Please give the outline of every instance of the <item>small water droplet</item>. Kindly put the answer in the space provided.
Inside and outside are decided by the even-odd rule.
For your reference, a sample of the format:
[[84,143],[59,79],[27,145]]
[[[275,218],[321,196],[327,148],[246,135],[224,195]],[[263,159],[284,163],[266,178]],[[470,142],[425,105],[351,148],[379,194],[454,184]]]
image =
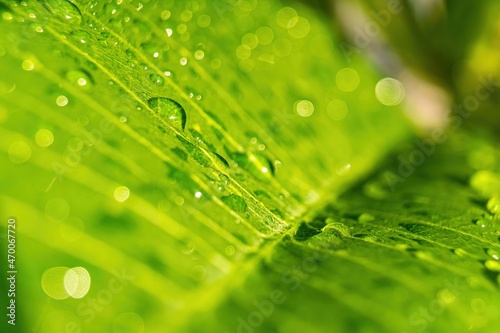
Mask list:
[[500,251],[498,250],[491,249],[487,249],[486,252],[490,258],[491,257],[494,260],[500,260]]
[[22,66],[23,70],[28,71],[34,70],[35,66],[34,62],[30,59],[25,59],[22,64]]
[[54,136],[52,132],[50,130],[46,129],[41,129],[36,133],[35,138],[35,140],[37,144],[41,147],[47,147],[51,145],[54,141]]
[[129,198],[130,194],[130,190],[125,186],[120,186],[114,189],[114,196],[115,200],[119,202],[123,202],[125,201]]
[[69,101],[67,97],[63,95],[61,95],[56,98],[56,104],[61,107],[63,107],[67,105]]
[[67,80],[76,85],[83,88],[87,88],[91,87],[93,83],[91,82],[93,81],[89,73],[83,70],[71,70],[66,73],[66,76]]
[[489,221],[485,218],[480,218],[482,219],[479,219],[474,223],[478,226],[482,228],[486,228],[488,225]]
[[309,117],[313,114],[314,110],[314,106],[313,103],[307,100],[302,100],[297,102],[295,108],[296,108],[296,112],[302,117]]
[[198,191],[197,192],[196,191],[194,195],[196,199],[197,197],[198,199],[202,197],[202,193]]
[[264,156],[258,153],[247,154],[245,153],[233,153],[227,152],[237,165],[244,169],[250,173],[258,179],[263,180],[268,180],[274,173],[274,167],[272,163]]
[[162,85],[164,84],[164,80],[161,75],[155,74],[151,74],[150,77],[151,81],[155,84],[158,85]]
[[165,119],[166,119],[175,127],[180,130],[184,130],[187,119],[185,110],[180,104],[173,100],[169,98],[163,97],[156,97],[148,100],[148,104],[151,109],[156,112]]
[[77,41],[83,44],[84,44],[90,41],[91,37],[90,34],[85,31],[81,30],[76,30],[71,33],[71,36]]

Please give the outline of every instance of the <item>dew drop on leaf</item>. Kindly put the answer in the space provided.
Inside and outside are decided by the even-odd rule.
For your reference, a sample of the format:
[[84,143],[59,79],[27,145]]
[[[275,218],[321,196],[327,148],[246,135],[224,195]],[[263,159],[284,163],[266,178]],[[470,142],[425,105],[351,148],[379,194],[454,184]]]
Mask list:
[[90,34],[85,31],[81,30],[76,30],[71,33],[71,36],[78,42],[85,44],[89,42],[91,38]]
[[173,100],[169,98],[163,97],[155,97],[148,100],[148,104],[151,109],[157,113],[163,118],[168,120],[173,126],[180,130],[184,130],[187,118],[186,113],[184,109],[180,104]]
[[500,260],[500,251],[498,250],[490,249],[486,249],[486,252],[488,256],[494,260]]
[[151,74],[150,76],[150,80],[155,84],[160,86],[164,84],[164,80],[160,75],[156,74]]
[[71,70],[66,73],[66,77],[68,81],[75,85],[83,88],[87,88],[91,87],[93,83],[90,74],[83,70]]
[[250,173],[258,179],[263,180],[267,180],[271,177],[274,172],[274,167],[272,163],[264,156],[260,154],[256,153],[251,154],[241,153],[230,153],[231,158],[242,168]]
[[53,15],[64,21],[73,25],[80,25],[83,21],[81,12],[77,6],[71,2],[66,0],[47,0],[42,3],[48,11]]

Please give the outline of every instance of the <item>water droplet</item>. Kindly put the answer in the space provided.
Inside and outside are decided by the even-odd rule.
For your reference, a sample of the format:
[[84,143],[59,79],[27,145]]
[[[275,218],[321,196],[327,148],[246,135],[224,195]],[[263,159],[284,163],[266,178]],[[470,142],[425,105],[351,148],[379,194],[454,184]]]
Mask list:
[[9,147],[8,152],[9,158],[13,164],[21,164],[27,161],[28,161],[31,156],[31,150],[30,146],[26,143],[22,141],[17,141],[12,143]]
[[165,119],[166,119],[175,127],[180,130],[184,130],[187,118],[186,113],[184,109],[180,104],[173,100],[165,97],[156,97],[148,100],[148,104],[151,109],[156,112]]
[[175,201],[175,202],[178,206],[182,206],[184,203],[184,198],[180,196],[177,196],[174,201]]
[[170,18],[171,14],[172,13],[168,10],[165,10],[161,12],[160,17],[163,20],[168,20]]
[[66,73],[66,76],[67,80],[76,85],[83,88],[88,88],[92,86],[92,79],[89,73],[83,70],[71,70]]
[[314,111],[314,107],[313,103],[307,100],[302,100],[297,102],[295,108],[297,113],[302,117],[308,117],[312,115]]
[[226,175],[222,173],[219,174],[219,178],[223,183],[223,184],[227,185],[229,182],[229,177]]
[[123,202],[127,200],[128,199],[130,195],[130,191],[128,187],[124,186],[120,186],[114,189],[114,196],[115,200],[119,202]]
[[491,249],[487,249],[486,252],[493,260],[500,260],[500,251],[498,250]]
[[182,57],[180,60],[180,64],[183,66],[185,66],[188,62],[187,58],[186,57]]
[[237,195],[233,194],[231,195],[220,198],[222,199],[220,200],[234,211],[238,213],[242,213],[246,212],[247,208],[247,205],[244,199]]
[[375,94],[380,103],[387,106],[395,106],[400,104],[403,100],[405,96],[405,88],[401,82],[393,78],[382,78],[377,84],[375,88]]
[[3,12],[2,14],[2,18],[7,21],[11,21],[13,19],[13,15],[9,12]]
[[492,213],[496,215],[500,214],[500,197],[496,196],[494,196],[488,200],[487,205],[487,209]]
[[337,73],[336,78],[336,82],[337,86],[341,91],[346,92],[351,92],[353,91],[359,86],[360,80],[359,74],[354,69],[350,68],[344,68]]
[[488,270],[496,272],[500,272],[500,261],[494,260],[488,260],[485,262],[485,266]]
[[477,225],[482,228],[486,228],[486,227],[488,224],[489,223],[487,219],[483,218],[479,219],[474,223]]
[[91,39],[91,38],[90,34],[85,31],[81,30],[76,30],[71,33],[71,36],[77,41],[83,44],[84,44],[90,41]]
[[47,147],[51,145],[54,141],[54,136],[52,132],[50,130],[46,129],[41,129],[36,133],[35,138],[35,140],[37,144],[41,147]]
[[195,192],[194,196],[197,198],[201,198],[202,197],[202,193],[198,191],[196,192]]
[[164,80],[161,75],[155,74],[151,74],[150,76],[150,80],[155,84],[158,85],[162,85],[164,84]]
[[166,31],[168,37],[172,36],[173,32],[173,30],[169,28],[167,28]]
[[203,50],[198,50],[196,51],[195,51],[194,55],[195,59],[200,60],[202,60],[204,58],[205,54]]
[[34,70],[35,66],[34,62],[30,59],[25,59],[22,64],[22,66],[23,70],[28,71]]
[[78,7],[73,3],[69,1],[65,0],[45,0],[42,4],[49,12],[60,19],[69,23],[72,25],[80,25],[82,22],[82,15]]

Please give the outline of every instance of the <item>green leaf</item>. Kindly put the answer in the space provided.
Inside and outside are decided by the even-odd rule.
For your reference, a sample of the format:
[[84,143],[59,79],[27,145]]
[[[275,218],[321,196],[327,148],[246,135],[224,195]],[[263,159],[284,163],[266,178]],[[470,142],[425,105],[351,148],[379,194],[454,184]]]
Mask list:
[[[274,1],[223,1],[75,2],[55,0],[40,2],[1,2],[0,77],[0,203],[5,236],[9,217],[16,220],[17,328],[20,332],[220,332],[242,330],[274,332],[349,330],[369,332],[419,329],[407,321],[416,307],[429,305],[452,272],[467,279],[467,297],[455,302],[458,312],[446,312],[432,323],[440,332],[480,326],[487,319],[493,328],[495,317],[479,310],[497,304],[494,276],[497,263],[490,258],[499,247],[492,234],[482,235],[470,219],[480,215],[476,202],[468,201],[472,189],[438,173],[443,185],[425,196],[427,203],[441,219],[443,228],[436,227],[436,221],[400,204],[406,192],[429,191],[429,180],[420,177],[421,169],[392,195],[379,183],[369,186],[370,198],[354,189],[337,201],[340,194],[369,173],[400,143],[411,136],[411,130],[399,107],[381,105],[373,91],[382,77],[360,58],[347,65],[326,22],[305,6]],[[461,205],[430,205],[434,198],[441,200],[455,190]],[[465,257],[452,269],[456,254],[449,251],[459,246]],[[435,166],[454,166],[456,162],[445,155]],[[443,329],[441,321],[452,317],[454,325]],[[494,201],[487,206],[494,211]]]

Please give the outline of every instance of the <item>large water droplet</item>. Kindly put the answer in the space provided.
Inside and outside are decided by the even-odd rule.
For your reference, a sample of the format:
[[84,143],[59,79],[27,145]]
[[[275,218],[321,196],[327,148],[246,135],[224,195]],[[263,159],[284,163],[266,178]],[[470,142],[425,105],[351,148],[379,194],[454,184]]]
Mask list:
[[44,7],[53,15],[64,21],[69,23],[72,25],[80,25],[82,22],[82,15],[79,9],[76,5],[69,1],[65,0],[45,0],[43,3]]
[[148,106],[161,116],[166,119],[175,127],[180,130],[184,130],[187,118],[186,113],[184,109],[180,104],[173,100],[169,98],[163,97],[156,97],[148,100]]

